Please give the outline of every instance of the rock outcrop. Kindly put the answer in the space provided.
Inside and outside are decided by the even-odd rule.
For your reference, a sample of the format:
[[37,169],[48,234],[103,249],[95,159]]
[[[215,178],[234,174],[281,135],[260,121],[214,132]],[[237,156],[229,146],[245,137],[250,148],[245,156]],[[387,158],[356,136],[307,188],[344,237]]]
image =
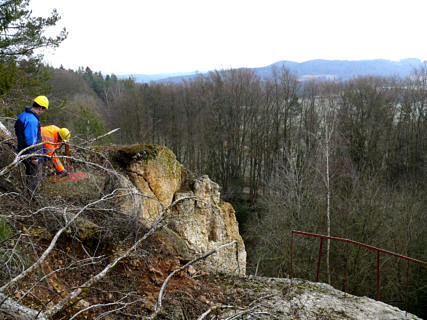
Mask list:
[[[231,241],[236,241],[237,246],[231,246],[210,257],[202,263],[204,268],[218,272],[246,274],[246,253],[243,241],[240,235],[234,209],[230,204],[221,200],[220,195],[220,187],[207,176],[195,177],[178,162],[173,152],[165,147],[149,145],[136,145],[115,149],[111,156],[114,161],[119,164],[134,186],[141,195],[139,199],[133,195],[128,197],[120,204],[124,213],[138,215],[139,219],[148,227],[154,222],[162,210],[171,205],[174,201],[178,201],[177,205],[172,208],[167,220],[167,226],[181,238],[185,241],[187,251],[179,253],[187,258],[191,256],[196,257]],[[114,187],[129,187],[129,183],[124,178],[120,178],[115,181]]]
[[[105,184],[105,191],[121,188],[126,192],[132,191],[120,202],[121,212],[137,217],[145,226],[150,227],[159,215],[163,211],[175,201],[179,202],[170,209],[166,221],[169,235],[173,235],[170,239],[178,239],[181,244],[177,253],[184,261],[195,258],[214,249],[226,243],[235,241],[236,245],[225,248],[199,264],[202,268],[217,272],[234,273],[244,275],[246,271],[246,251],[238,226],[233,207],[220,199],[220,187],[207,176],[195,177],[177,161],[172,151],[165,147],[150,145],[119,146],[107,147],[101,151],[106,151],[120,173],[109,177]],[[94,195],[94,184],[89,180],[74,184],[53,183],[46,178],[42,185],[44,194],[72,196],[82,198]],[[12,162],[15,156],[13,143],[4,143],[11,138],[9,131],[0,127],[2,144],[0,146],[2,157],[0,157],[0,169]],[[0,188],[9,191],[20,191],[16,188],[21,185],[17,172],[20,167],[15,167],[13,171],[0,177]],[[97,229],[90,227],[91,232]]]
[[373,320],[421,319],[414,315],[382,302],[366,297],[360,297],[342,292],[325,283],[317,283],[299,279],[277,278],[271,278],[248,276],[249,277],[216,278],[215,282],[223,288],[225,295],[232,297],[234,301],[239,301],[247,307],[240,309],[236,308],[222,314],[223,318],[240,318],[238,314],[244,315],[249,314],[256,315],[256,319],[264,320],[275,319],[298,319]]

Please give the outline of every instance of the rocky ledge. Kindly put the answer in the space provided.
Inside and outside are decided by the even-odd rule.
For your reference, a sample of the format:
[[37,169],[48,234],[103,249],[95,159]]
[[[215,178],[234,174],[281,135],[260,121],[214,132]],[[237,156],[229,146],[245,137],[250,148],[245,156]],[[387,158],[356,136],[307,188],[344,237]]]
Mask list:
[[[220,287],[225,297],[222,305],[212,309],[212,313],[222,310],[220,319],[231,319],[234,315],[238,319],[301,319],[334,320],[348,319],[357,320],[374,320],[421,319],[414,315],[379,301],[364,297],[353,296],[338,290],[327,284],[307,281],[299,279],[275,278],[270,278],[250,276],[242,277],[226,277],[216,276],[211,280]],[[227,311],[227,306],[239,306],[231,308]]]

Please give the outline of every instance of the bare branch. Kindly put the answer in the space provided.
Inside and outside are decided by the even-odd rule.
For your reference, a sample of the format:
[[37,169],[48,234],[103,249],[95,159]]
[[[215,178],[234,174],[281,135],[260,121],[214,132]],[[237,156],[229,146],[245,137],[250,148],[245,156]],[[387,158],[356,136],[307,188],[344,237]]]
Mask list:
[[92,309],[105,307],[110,306],[116,306],[116,308],[112,310],[103,313],[99,318],[105,317],[107,315],[125,308],[129,306],[130,305],[138,303],[146,303],[147,301],[143,299],[136,299],[129,302],[124,301],[129,297],[133,295],[133,293],[128,293],[122,297],[118,300],[110,303],[100,304],[95,304],[81,310],[74,314],[69,320],[75,319],[77,317],[81,314]]
[[39,311],[29,308],[15,301],[2,293],[0,293],[0,311],[1,311],[13,317],[14,319],[31,320],[37,319],[41,320],[45,320],[49,319],[42,313],[39,313]]
[[18,152],[15,157],[13,161],[8,165],[3,168],[0,172],[0,176],[7,174],[9,172],[15,167],[23,160],[34,157],[42,157],[46,155],[37,153],[23,154],[27,151],[43,145],[45,143],[41,143],[32,145]]
[[[39,259],[28,268],[22,272],[13,279],[4,285],[0,289],[0,293],[2,292],[31,273],[37,267],[43,262],[55,246],[61,234],[76,220],[78,216],[88,208],[100,202],[106,201],[107,199],[111,198],[111,196],[115,194],[115,189],[113,192],[99,199],[88,204],[81,209],[80,209],[78,213],[71,218],[63,227],[58,230],[53,238],[50,243],[48,247],[39,258]],[[66,216],[65,214],[66,209],[64,209],[64,216]]]
[[183,266],[177,269],[170,273],[163,283],[159,292],[157,303],[155,307],[155,311],[154,312],[148,319],[154,319],[160,311],[162,307],[162,301],[163,293],[166,287],[169,280],[177,273],[185,269],[189,266],[197,262],[205,259],[211,255],[218,252],[220,250],[233,244],[236,244],[237,242],[238,241],[234,240],[230,242],[222,245],[216,248],[201,256],[190,261]]
[[90,144],[104,137],[112,134],[121,129],[119,128],[115,128],[117,129],[114,129],[102,135],[90,140],[83,143],[81,144],[84,145]]
[[47,316],[51,316],[55,314],[61,310],[77,298],[82,292],[84,287],[85,289],[90,287],[106,276],[109,271],[113,269],[115,265],[135,251],[139,245],[156,231],[160,224],[164,219],[167,213],[172,208],[178,203],[190,199],[194,199],[194,197],[184,197],[175,201],[161,212],[153,224],[148,232],[147,232],[128,249],[124,253],[117,257],[110,263],[99,273],[92,277],[81,286],[70,293],[70,294],[55,305],[45,312]]

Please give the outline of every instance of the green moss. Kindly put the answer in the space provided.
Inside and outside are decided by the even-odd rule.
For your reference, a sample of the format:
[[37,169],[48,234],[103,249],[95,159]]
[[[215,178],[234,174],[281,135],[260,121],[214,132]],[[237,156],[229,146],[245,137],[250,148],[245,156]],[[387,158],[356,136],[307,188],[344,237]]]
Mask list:
[[111,159],[118,164],[123,167],[127,167],[131,162],[136,160],[139,161],[146,161],[154,159],[158,156],[160,149],[164,147],[148,144],[142,145],[140,144],[134,144],[136,145],[120,146],[114,146],[110,147],[111,149]]
[[112,162],[117,169],[125,169],[132,163],[136,161],[162,168],[161,172],[164,177],[168,179],[181,181],[182,191],[191,190],[195,179],[194,175],[183,167],[176,159],[175,154],[169,149],[163,146],[151,144],[136,144],[132,145],[112,145],[99,147],[98,146],[94,148],[95,153],[105,154]]
[[317,292],[327,294],[330,292],[328,290],[324,288],[308,282],[304,282],[304,283],[295,284],[291,285],[296,289],[296,293],[298,294],[302,294],[304,291],[308,290],[313,292]]
[[0,242],[1,242],[8,239],[12,234],[13,233],[12,230],[5,219],[1,218],[0,219]]
[[155,159],[157,156],[159,152],[161,147],[160,146],[156,146],[152,144],[146,144],[144,145],[134,145],[126,146],[120,149],[119,151],[128,155],[129,156],[136,157],[143,160],[148,160]]
[[182,168],[181,164],[177,161],[175,156],[173,152],[168,149],[164,148],[158,152],[157,159],[156,159],[161,166],[165,169],[163,173],[166,178],[177,179],[181,179],[181,168]]
[[292,287],[295,288],[295,292],[298,296],[299,295],[306,291],[307,287],[305,284],[299,283],[301,284],[294,284],[296,283],[292,284]]
[[111,146],[103,150],[108,152],[112,161],[119,165],[120,167],[125,168],[135,161],[141,161],[147,163],[151,161],[158,161],[166,170],[166,174],[174,174],[174,178],[178,171],[180,176],[180,168],[181,166],[177,160],[173,152],[167,148],[162,146],[150,144],[134,144],[136,145],[120,146]]

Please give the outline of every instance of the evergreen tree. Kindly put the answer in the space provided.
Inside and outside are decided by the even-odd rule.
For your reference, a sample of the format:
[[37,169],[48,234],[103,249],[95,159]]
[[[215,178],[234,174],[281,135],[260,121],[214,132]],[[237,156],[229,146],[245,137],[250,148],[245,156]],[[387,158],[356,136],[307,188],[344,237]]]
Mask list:
[[50,17],[46,18],[32,16],[31,11],[27,8],[29,4],[29,0],[0,0],[0,60],[3,61],[11,59],[16,60],[20,60],[33,55],[35,49],[46,47],[56,47],[66,38],[67,34],[65,28],[55,37],[46,37],[44,34],[45,29],[56,24],[60,18],[55,8]]
[[48,75],[46,70],[41,63],[42,53],[35,55],[35,49],[50,47],[55,48],[66,38],[67,34],[65,28],[55,37],[47,37],[44,33],[47,28],[55,25],[60,18],[56,10],[53,10],[50,16],[46,18],[32,16],[32,12],[28,8],[29,4],[29,0],[0,0],[0,95],[4,103],[2,113],[6,114],[11,113],[11,107],[20,105],[34,95],[42,93],[45,94],[49,91],[46,86]]

